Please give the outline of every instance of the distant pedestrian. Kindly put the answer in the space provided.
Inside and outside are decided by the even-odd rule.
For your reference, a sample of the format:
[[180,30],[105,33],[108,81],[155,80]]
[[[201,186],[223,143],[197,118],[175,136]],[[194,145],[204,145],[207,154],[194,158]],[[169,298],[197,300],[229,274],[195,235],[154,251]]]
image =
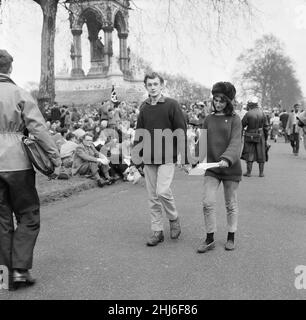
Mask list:
[[289,142],[289,138],[287,133],[286,130],[288,120],[289,116],[289,113],[284,109],[280,114],[280,119],[281,123],[282,131],[283,134],[285,139],[285,143],[288,143]]
[[249,111],[247,113],[242,120],[242,125],[245,130],[244,137],[244,145],[241,159],[245,160],[247,164],[247,171],[242,175],[246,177],[251,177],[253,162],[257,162],[259,165],[259,177],[264,177],[264,166],[267,161],[266,152],[268,135],[269,133],[269,124],[267,118],[265,114],[259,107],[258,103],[258,99],[255,97],[249,101],[247,105]]
[[299,116],[300,106],[299,104],[295,104],[292,111],[289,116],[286,128],[287,134],[288,134],[292,149],[294,155],[298,157],[300,145],[300,129],[298,125],[298,122],[297,117]]
[[281,124],[279,115],[277,114],[279,113],[275,113],[274,117],[270,120],[272,133],[271,132],[271,137],[274,141],[275,143],[277,142],[280,128],[280,124]]
[[235,249],[235,234],[237,230],[238,220],[238,204],[237,193],[242,174],[240,156],[242,144],[241,139],[241,133],[242,129],[240,117],[234,111],[233,103],[236,93],[235,87],[230,82],[218,82],[212,87],[213,100],[212,104],[214,112],[206,117],[203,128],[207,130],[207,163],[219,162],[219,168],[206,170],[204,181],[203,200],[203,209],[206,234],[206,240],[201,243],[197,251],[199,253],[204,253],[215,247],[214,235],[217,229],[216,221],[217,197],[217,192],[221,182],[223,183],[225,204],[227,213],[227,224],[228,230],[227,241],[225,245],[225,249],[230,251]]

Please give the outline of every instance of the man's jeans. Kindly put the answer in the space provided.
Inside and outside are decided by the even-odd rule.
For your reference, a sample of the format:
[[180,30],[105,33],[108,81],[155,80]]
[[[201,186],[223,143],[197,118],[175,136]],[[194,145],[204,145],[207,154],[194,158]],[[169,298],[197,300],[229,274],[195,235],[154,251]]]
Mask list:
[[[33,260],[33,251],[40,228],[40,208],[39,199],[35,185],[35,174],[34,170],[21,170],[23,171],[0,172],[0,265],[4,265],[11,269],[31,269]],[[13,215],[13,211],[17,221],[17,227],[14,231]]]
[[174,176],[175,168],[175,164],[166,164],[164,165],[145,165],[144,170],[145,178],[149,201],[149,205],[151,218],[151,225],[152,231],[163,231],[162,208],[164,208],[166,215],[169,220],[177,220],[178,214],[175,205],[174,200],[170,186],[172,182]]
[[[219,179],[209,176],[205,176],[204,180],[203,201],[204,222],[205,222],[206,233],[214,233],[217,231],[216,214],[216,209],[217,201],[216,197],[219,186],[221,182]],[[224,193],[225,204],[227,213],[227,218],[228,232],[233,233],[237,231],[238,219],[238,212],[239,214],[238,206],[237,193],[239,182],[233,181],[223,181]]]

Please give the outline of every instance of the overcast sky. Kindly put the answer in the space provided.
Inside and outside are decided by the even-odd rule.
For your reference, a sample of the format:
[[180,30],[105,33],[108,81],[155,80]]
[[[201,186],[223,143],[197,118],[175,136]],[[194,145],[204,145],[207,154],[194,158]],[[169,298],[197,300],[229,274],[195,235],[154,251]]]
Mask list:
[[[140,54],[154,65],[156,69],[185,75],[209,87],[216,81],[231,80],[233,70],[237,56],[244,50],[252,46],[255,40],[267,33],[272,33],[284,43],[286,53],[292,58],[304,94],[306,97],[306,0],[253,0],[253,4],[260,10],[255,12],[255,17],[251,27],[240,22],[236,29],[232,27],[235,21],[227,21],[226,27],[230,35],[225,38],[226,45],[220,46],[216,45],[212,46],[204,32],[191,31],[182,16],[177,18],[179,23],[181,18],[183,22],[178,25],[177,39],[169,27],[160,29],[155,20],[150,21],[149,16],[159,14],[164,11],[152,6],[155,0],[136,0],[137,5],[143,9],[144,21],[140,22],[140,11],[130,11],[130,36],[128,40],[131,49]],[[31,0],[9,0],[9,7],[2,14],[2,24],[0,24],[0,48],[6,48],[14,57],[14,71],[12,76],[18,84],[23,85],[28,81],[39,81],[40,73],[40,39],[42,19],[40,8]],[[69,55],[71,36],[66,18],[61,15],[58,19],[58,31],[56,43],[56,70],[61,69],[65,62],[70,69]],[[83,43],[84,47],[83,53],[84,67],[85,71],[89,65],[88,43],[84,35]],[[203,17],[200,13],[199,19]]]

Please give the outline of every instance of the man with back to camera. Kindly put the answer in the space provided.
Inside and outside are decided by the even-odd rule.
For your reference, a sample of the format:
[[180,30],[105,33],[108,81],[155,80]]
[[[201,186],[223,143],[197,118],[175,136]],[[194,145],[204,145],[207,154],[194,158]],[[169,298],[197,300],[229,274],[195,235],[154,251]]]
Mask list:
[[[133,151],[132,152],[132,162],[136,165],[135,150],[138,143],[143,142],[144,149],[140,151],[139,155],[144,165],[144,171],[149,201],[152,234],[147,242],[147,246],[155,246],[164,241],[164,237],[162,215],[162,208],[163,208],[170,223],[170,235],[171,239],[178,239],[181,233],[181,228],[179,219],[172,192],[170,188],[174,175],[176,163],[181,150],[186,151],[182,149],[178,140],[170,144],[163,143],[154,145],[157,140],[154,134],[158,130],[164,132],[168,129],[171,133],[180,128],[184,141],[186,145],[186,134],[187,128],[185,119],[182,111],[177,101],[173,99],[163,96],[162,91],[164,87],[164,79],[157,73],[154,72],[145,76],[144,82],[149,98],[142,103],[138,117]],[[139,137],[141,130],[148,132],[150,134]],[[145,151],[146,146],[149,150]],[[172,150],[173,152],[167,153]]]
[[[10,78],[13,58],[6,50],[0,50],[0,143],[1,147],[0,158],[0,264],[8,268],[10,276],[10,289],[16,289],[20,286],[28,286],[36,283],[29,271],[32,267],[34,246],[40,229],[40,205],[35,183],[35,172],[25,151],[22,146],[22,138],[25,130],[35,137],[40,146],[46,151],[57,170],[61,164],[59,152],[49,133],[44,119],[39,109],[30,94],[17,86]],[[14,231],[13,211],[17,222],[17,227]]]
[[301,105],[299,104],[295,104],[292,111],[289,115],[286,127],[286,131],[289,137],[289,138],[294,156],[298,156],[299,152],[300,144],[300,132],[301,130],[298,125],[298,118],[300,114],[300,109]]

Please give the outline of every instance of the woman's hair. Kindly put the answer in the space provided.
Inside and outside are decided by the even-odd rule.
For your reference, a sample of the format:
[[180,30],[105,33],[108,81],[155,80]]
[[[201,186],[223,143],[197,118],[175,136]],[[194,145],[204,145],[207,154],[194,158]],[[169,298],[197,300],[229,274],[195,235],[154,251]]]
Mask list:
[[214,111],[216,112],[216,109],[214,103],[214,99],[215,97],[219,97],[223,99],[227,103],[225,109],[224,107],[223,111],[226,116],[232,116],[236,113],[234,113],[234,108],[232,103],[225,95],[221,94],[214,95],[212,103]]

